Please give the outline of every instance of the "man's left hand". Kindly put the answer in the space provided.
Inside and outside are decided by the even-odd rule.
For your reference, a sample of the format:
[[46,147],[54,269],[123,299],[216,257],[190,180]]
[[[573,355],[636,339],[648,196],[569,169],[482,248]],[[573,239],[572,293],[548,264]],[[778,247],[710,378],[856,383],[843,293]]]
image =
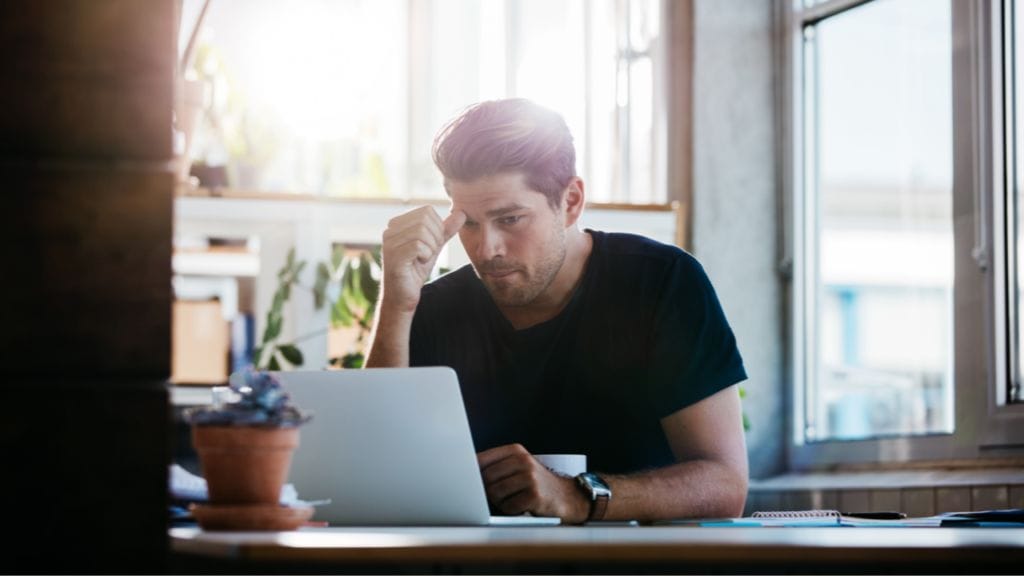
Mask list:
[[528,512],[535,516],[560,517],[565,523],[584,523],[589,512],[589,505],[578,487],[575,479],[555,474],[538,461],[520,444],[511,444],[490,449],[478,454],[478,460],[489,501],[505,515],[518,515]]

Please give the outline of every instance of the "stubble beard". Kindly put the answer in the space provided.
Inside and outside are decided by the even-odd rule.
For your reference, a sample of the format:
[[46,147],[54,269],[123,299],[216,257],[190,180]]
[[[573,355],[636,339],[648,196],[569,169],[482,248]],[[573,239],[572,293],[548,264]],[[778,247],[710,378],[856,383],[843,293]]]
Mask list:
[[[496,259],[483,263],[477,272],[494,301],[500,306],[516,307],[530,305],[550,286],[564,263],[566,255],[565,230],[557,227],[549,240],[543,257],[532,272],[520,263]],[[503,270],[515,270],[516,272],[506,278],[498,279],[490,278],[481,272],[505,271]]]

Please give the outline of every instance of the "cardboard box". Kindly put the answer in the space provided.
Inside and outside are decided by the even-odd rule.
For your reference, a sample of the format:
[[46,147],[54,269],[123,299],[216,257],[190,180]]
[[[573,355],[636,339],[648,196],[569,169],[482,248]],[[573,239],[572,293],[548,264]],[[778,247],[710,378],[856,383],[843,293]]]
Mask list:
[[224,319],[220,302],[216,300],[204,301],[179,301],[173,302],[172,349],[172,370],[171,381],[176,384],[190,384],[225,385],[229,374],[230,331],[228,322]]

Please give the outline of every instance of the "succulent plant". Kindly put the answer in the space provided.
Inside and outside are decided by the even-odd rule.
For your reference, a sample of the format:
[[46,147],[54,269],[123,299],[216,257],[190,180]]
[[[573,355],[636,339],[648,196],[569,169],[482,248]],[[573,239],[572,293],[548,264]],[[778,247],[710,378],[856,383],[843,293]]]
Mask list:
[[251,369],[234,373],[230,379],[230,397],[227,401],[209,406],[194,407],[185,411],[185,420],[194,425],[292,427],[300,426],[312,418],[312,414],[301,410],[290,404],[290,398],[278,379],[269,372]]

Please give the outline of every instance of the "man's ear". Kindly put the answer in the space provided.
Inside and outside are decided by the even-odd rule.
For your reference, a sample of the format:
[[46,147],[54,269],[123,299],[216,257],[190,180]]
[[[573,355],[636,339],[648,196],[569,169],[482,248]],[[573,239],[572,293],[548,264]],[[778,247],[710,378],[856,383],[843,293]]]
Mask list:
[[578,177],[573,177],[563,193],[562,206],[565,217],[564,225],[567,228],[575,225],[582,213],[585,202],[584,182]]

